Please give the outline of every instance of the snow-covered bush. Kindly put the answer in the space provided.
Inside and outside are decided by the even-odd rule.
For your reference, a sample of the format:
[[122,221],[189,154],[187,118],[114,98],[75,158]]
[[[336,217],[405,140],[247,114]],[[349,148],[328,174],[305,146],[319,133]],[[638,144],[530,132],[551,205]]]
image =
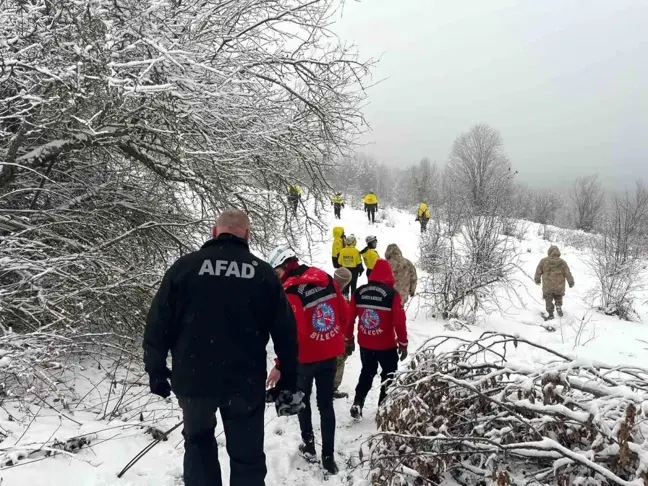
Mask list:
[[[438,484],[448,476],[463,485],[488,484],[501,486],[523,484],[597,486],[643,484],[648,480],[648,370],[575,361],[550,349],[515,336],[486,333],[474,342],[443,336],[431,339],[415,355],[408,370],[399,373],[377,417],[380,432],[370,439],[369,456],[373,485],[397,484],[402,485]],[[528,365],[530,355],[538,365]],[[523,356],[524,362],[516,361],[515,356]]]
[[550,242],[556,242],[558,235],[558,231],[555,227],[545,224],[538,226],[538,230],[537,234],[544,240]]
[[502,234],[506,236],[514,238],[521,242],[526,239],[530,224],[529,222],[512,218],[504,218],[502,226]]
[[352,137],[364,126],[360,109],[365,94],[360,85],[368,69],[349,48],[337,43],[327,28],[336,2],[302,2],[295,0],[232,2],[159,2],[151,0],[94,0],[80,3],[61,0],[5,1],[0,9],[0,207],[0,327],[34,331],[44,325],[77,326],[86,323],[135,335],[141,330],[144,311],[161,271],[177,256],[191,250],[207,235],[216,213],[231,206],[247,210],[253,222],[252,242],[262,249],[295,232],[296,222],[286,206],[287,187],[294,183],[309,187],[311,224],[320,224],[319,209],[328,197],[328,186],[322,173],[335,157],[346,152]]
[[610,209],[604,220],[601,235],[592,240],[592,253],[588,263],[596,276],[598,285],[596,295],[600,302],[599,310],[609,315],[616,315],[625,320],[636,320],[637,315],[634,309],[634,302],[637,297],[637,292],[645,287],[641,275],[645,266],[645,260],[648,255],[648,188],[639,182],[633,192],[626,191],[624,195],[614,198]]
[[503,235],[506,219],[493,214],[475,215],[464,215],[459,211],[445,212],[446,218],[432,220],[427,233],[421,237],[419,266],[427,273],[423,280],[423,289],[420,294],[432,315],[444,318],[463,318],[473,321],[478,311],[493,306],[498,307],[498,292],[507,290],[514,294],[513,276],[517,268],[518,254],[514,243]]

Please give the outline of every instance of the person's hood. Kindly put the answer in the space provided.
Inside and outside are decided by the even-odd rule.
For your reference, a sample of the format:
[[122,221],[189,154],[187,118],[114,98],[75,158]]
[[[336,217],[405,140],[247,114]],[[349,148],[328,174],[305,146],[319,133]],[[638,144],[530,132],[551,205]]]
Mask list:
[[427,206],[428,207],[426,203],[421,203],[419,207],[419,209],[423,211],[427,210]]
[[326,287],[329,282],[329,277],[327,273],[315,267],[309,267],[305,265],[302,265],[294,270],[284,282],[284,287],[287,288],[296,285],[309,284],[313,284],[320,287]]
[[553,245],[549,248],[548,252],[548,256],[551,257],[560,257],[561,255],[561,253],[558,247],[554,245]]
[[339,226],[333,228],[333,234],[334,238],[341,238],[344,232],[344,228]]
[[395,278],[392,269],[387,260],[383,259],[378,259],[368,279],[369,282],[379,282],[393,287],[395,283]]
[[385,258],[388,260],[402,258],[402,253],[400,249],[397,244],[389,244],[386,249],[385,254]]

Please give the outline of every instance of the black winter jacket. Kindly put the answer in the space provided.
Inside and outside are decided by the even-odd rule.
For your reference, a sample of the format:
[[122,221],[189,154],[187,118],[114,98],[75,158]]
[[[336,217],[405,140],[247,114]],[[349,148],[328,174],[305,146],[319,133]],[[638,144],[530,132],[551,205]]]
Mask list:
[[168,351],[172,353],[172,387],[176,396],[226,398],[237,394],[253,398],[262,396],[265,391],[266,367],[266,346],[271,335],[277,356],[282,364],[281,388],[294,390],[296,385],[297,351],[296,321],[280,282],[269,265],[251,254],[245,240],[229,235],[222,235],[202,245],[201,249],[181,257],[165,274],[147,317],[143,346],[146,371],[153,376],[165,374]]

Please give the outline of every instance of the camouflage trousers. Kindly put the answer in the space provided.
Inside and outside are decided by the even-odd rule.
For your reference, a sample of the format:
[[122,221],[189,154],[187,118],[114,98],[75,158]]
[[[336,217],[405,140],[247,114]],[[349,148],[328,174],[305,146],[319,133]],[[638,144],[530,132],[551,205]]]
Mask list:
[[338,390],[343,378],[345,362],[347,358],[346,354],[342,354],[336,358],[336,371],[334,381],[334,386],[333,388],[334,392]]
[[546,309],[549,314],[553,314],[554,310],[554,301],[556,307],[562,307],[563,303],[563,295],[557,294],[550,294],[544,293],[543,295],[546,305]]

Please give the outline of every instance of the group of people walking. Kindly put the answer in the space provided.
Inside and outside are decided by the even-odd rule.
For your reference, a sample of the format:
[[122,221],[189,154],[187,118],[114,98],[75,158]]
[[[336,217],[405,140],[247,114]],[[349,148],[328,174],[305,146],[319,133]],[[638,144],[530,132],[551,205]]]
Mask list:
[[[392,260],[381,260],[375,248],[376,240],[370,241],[366,252],[371,262],[368,282],[350,293],[351,271],[345,266],[344,249],[353,248],[344,238],[334,278],[321,269],[304,265],[290,248],[281,246],[273,251],[266,262],[249,252],[250,223],[246,213],[229,209],[219,216],[211,239],[198,250],[182,257],[166,272],[147,317],[143,343],[145,368],[149,375],[151,392],[166,398],[174,391],[183,413],[185,446],[184,479],[186,486],[222,485],[215,436],[216,412],[220,410],[230,461],[230,486],[262,486],[267,473],[263,448],[265,402],[274,402],[278,416],[298,415],[302,441],[298,449],[308,459],[315,459],[316,451],[310,402],[313,383],[317,390],[316,400],[321,419],[321,464],[328,473],[334,474],[339,470],[335,461],[335,438],[336,420],[333,401],[342,378],[345,359],[355,351],[356,322],[362,367],[350,413],[359,419],[372,382],[380,366],[382,379],[380,401],[385,399],[389,378],[397,368],[398,360],[406,359],[408,346],[404,302],[416,292],[416,276],[408,275],[406,286],[398,273],[411,272],[414,266],[390,245],[387,252],[396,258]],[[266,377],[266,345],[271,336],[277,358],[274,367]],[[167,354],[172,353],[172,369],[167,368]],[[351,260],[357,261],[357,255],[351,253]]]
[[[370,223],[375,223],[375,218],[378,207],[378,199],[374,192],[370,190],[363,198],[364,210]],[[336,192],[331,199],[334,211],[334,217],[337,219],[341,219],[341,211],[345,206],[345,201],[341,192]]]

